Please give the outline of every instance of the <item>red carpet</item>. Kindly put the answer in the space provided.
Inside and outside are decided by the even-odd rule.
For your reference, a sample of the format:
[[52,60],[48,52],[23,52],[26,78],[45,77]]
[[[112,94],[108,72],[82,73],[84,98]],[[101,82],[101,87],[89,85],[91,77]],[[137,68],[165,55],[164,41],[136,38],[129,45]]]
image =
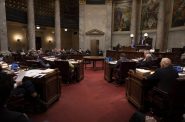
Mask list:
[[104,71],[102,70],[94,71],[89,68],[85,70],[85,76],[84,80],[78,83],[67,85],[63,85],[62,88],[62,94],[60,100],[55,103],[49,108],[47,112],[40,114],[31,116],[31,119],[35,122],[128,122],[129,119],[135,110],[135,108],[129,103],[128,102],[125,96],[125,90],[124,86],[120,86],[118,87],[112,84],[105,81],[104,78]]

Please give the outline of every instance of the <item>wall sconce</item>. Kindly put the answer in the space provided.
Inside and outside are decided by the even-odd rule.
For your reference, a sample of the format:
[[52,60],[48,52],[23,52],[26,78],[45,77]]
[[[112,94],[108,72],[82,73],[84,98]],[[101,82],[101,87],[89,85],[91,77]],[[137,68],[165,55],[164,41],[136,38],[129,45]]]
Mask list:
[[23,41],[23,35],[18,33],[19,34],[14,34],[12,40],[13,38],[13,41],[17,43]]
[[17,39],[18,44],[21,40],[19,39]]
[[130,34],[130,37],[133,38],[134,36],[134,34]]
[[40,28],[39,24],[38,26],[37,24],[36,29],[39,30]]
[[65,27],[64,31],[68,31],[67,27],[66,29]]
[[50,40],[48,40],[48,43],[51,44],[53,42]]
[[144,33],[144,37],[148,37],[148,33]]
[[134,48],[134,39],[133,41],[134,34],[130,34],[131,40],[131,48]]

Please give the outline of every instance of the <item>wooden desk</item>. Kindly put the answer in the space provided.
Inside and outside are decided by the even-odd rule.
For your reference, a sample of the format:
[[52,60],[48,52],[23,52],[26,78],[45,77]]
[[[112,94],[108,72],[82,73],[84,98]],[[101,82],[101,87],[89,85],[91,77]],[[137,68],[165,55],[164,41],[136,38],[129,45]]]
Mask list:
[[28,80],[27,79],[31,80],[34,84],[36,88],[36,91],[39,93],[41,98],[44,102],[44,106],[47,108],[52,104],[55,102],[59,99],[61,94],[61,90],[59,78],[59,71],[57,70],[52,71],[54,72],[49,73],[44,76],[40,78],[25,77],[24,80]]
[[116,64],[112,64],[108,62],[105,62],[104,65],[104,79],[109,82],[112,82],[113,71]]
[[[143,52],[129,51],[119,51],[111,50],[107,50],[106,53],[106,57],[112,57],[113,60],[118,60],[121,53],[125,53],[128,59],[133,59],[143,57]],[[180,55],[175,53],[167,52],[155,52],[151,54],[155,55],[157,57],[167,57],[171,59],[174,64],[179,64],[177,63],[181,61],[179,61],[180,59]]]
[[[74,65],[74,71],[75,79],[73,80],[77,81],[81,81],[84,77],[84,67],[83,60],[76,60],[78,61],[73,60],[69,60],[70,63]],[[50,64],[51,67],[52,65],[52,68],[57,68],[61,71],[61,74],[62,72],[61,70],[63,69],[62,67],[61,68],[57,66],[55,61],[62,61],[62,60],[55,57],[56,58],[50,58],[50,59],[49,61],[47,57],[43,58]],[[66,70],[65,69],[63,70],[65,70],[64,73]],[[59,65],[61,66],[60,64]]]
[[128,72],[129,76],[126,81],[126,95],[129,101],[133,104],[140,110],[142,110],[144,107],[144,77],[140,76],[133,72],[129,72],[129,74]]
[[128,77],[128,72],[130,69],[135,70],[136,66],[136,62],[131,61],[129,62],[130,61],[124,62],[122,62],[119,67],[119,71],[117,71],[118,69],[115,70],[114,67],[115,69],[116,62],[112,61],[114,62],[105,62],[104,78],[106,80],[109,82],[112,82],[113,79],[112,78],[117,76],[118,74],[118,78],[121,80],[126,80],[124,79]]
[[[144,110],[144,100],[146,96],[145,95],[145,89],[146,85],[145,85],[147,81],[145,80],[143,76],[136,74],[138,73],[133,72],[129,72],[129,77],[127,78],[126,85],[126,95],[129,101],[134,105],[140,110]],[[172,106],[174,110],[181,108],[183,109],[183,107],[185,103],[185,96],[184,92],[185,86],[185,77],[179,77],[181,78],[177,78],[176,81],[173,82],[172,90],[173,92],[170,97],[170,101],[173,102]],[[156,100],[157,102],[157,99]],[[179,107],[176,107],[177,106]]]
[[84,64],[85,63],[81,62],[77,65],[79,65],[78,68],[78,72],[77,70],[78,75],[77,76],[77,80],[80,81],[84,79]]
[[74,65],[75,79],[75,80],[79,82],[80,81],[84,79],[84,65],[83,61],[79,61],[77,62],[76,60],[76,63],[70,62]]
[[[84,62],[89,61],[91,62],[92,60],[93,64],[93,68],[92,66],[93,70],[96,70],[97,69],[96,65],[96,61],[102,61],[102,70],[104,66],[104,57],[102,56],[85,56],[84,57],[83,56]],[[86,62],[85,64],[85,70],[86,68]]]
[[150,45],[136,45],[136,49],[138,50],[142,49],[149,50],[153,47]]

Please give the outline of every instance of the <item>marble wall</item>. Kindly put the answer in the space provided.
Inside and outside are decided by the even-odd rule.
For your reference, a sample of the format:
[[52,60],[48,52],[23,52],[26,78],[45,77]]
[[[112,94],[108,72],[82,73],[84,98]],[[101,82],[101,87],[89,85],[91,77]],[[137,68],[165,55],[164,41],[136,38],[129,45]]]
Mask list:
[[[80,17],[79,34],[79,45],[83,50],[90,49],[91,47],[91,41],[94,40],[99,40],[99,49],[104,50],[104,51],[110,48],[111,46],[111,28],[112,10],[112,5],[110,2],[109,4],[101,5],[90,5],[84,4],[80,5]],[[105,34],[93,34],[88,35],[85,33],[92,30],[95,29],[104,33]]]
[[[176,48],[183,48],[181,47],[185,46],[185,27],[181,27],[177,28],[171,28],[169,32],[168,38],[167,49]],[[112,35],[112,40],[113,46],[115,46],[119,43],[121,45],[126,46],[130,46],[130,40],[131,40],[129,36],[130,35],[130,31],[126,32],[114,32]],[[145,30],[147,31],[143,31],[143,33],[148,33],[149,37],[153,38],[153,42],[152,46],[155,48],[156,39],[157,33],[156,35],[156,30],[147,30],[149,31]]]
[[[14,22],[7,21],[7,28],[8,42],[8,46],[11,50],[15,51],[16,50],[25,49],[23,50],[28,50],[28,46],[27,31],[27,25],[25,24]],[[41,37],[42,43],[41,41],[43,50],[46,50],[55,48],[54,30],[54,28],[52,27],[42,27],[38,30],[36,30],[36,34],[35,32],[36,37]],[[75,48],[73,49],[78,49],[79,36],[78,35],[78,30],[74,29],[68,29],[68,30],[66,33],[62,27],[61,29],[61,47],[66,49]],[[18,42],[17,39],[20,39]],[[77,33],[75,33],[76,31]]]
[[181,47],[185,46],[185,26],[183,27],[174,28],[170,29],[168,39],[168,46],[167,44],[168,49],[175,48],[183,48]]
[[[161,14],[166,14],[166,16],[162,23],[164,24],[159,25],[159,26],[163,28],[161,32],[160,30],[159,32],[160,28],[155,29],[157,28],[151,29],[145,29],[141,32],[144,34],[144,33],[148,33],[149,37],[153,38],[153,45],[152,43],[153,48],[157,47],[157,43],[160,43],[164,41],[165,42],[164,44],[165,48],[163,49],[179,48],[183,48],[181,47],[185,46],[185,26],[177,27],[175,27],[175,28],[169,25],[174,24],[170,22],[170,17],[172,21],[172,12],[173,7],[170,7],[171,5],[173,6],[173,2],[171,1],[170,0],[171,4],[166,5],[167,3],[161,4],[161,3],[159,4],[163,6],[162,7],[161,11],[163,11],[164,4],[165,4],[168,9],[164,12],[161,12],[160,16],[161,16],[165,17]],[[112,35],[112,42],[113,46],[115,46],[119,43],[121,45],[126,46],[130,46],[130,40],[131,40],[129,36],[131,32],[129,31],[125,31],[123,32],[113,32]],[[159,38],[162,34],[163,37],[166,33],[166,37],[160,40],[158,37],[158,42],[156,41],[157,39],[157,33]],[[160,18],[157,20],[162,21],[162,19]],[[158,15],[159,17],[159,13],[157,10]],[[137,42],[140,40],[138,39],[136,42]],[[148,1],[150,0],[146,0],[144,1]],[[156,7],[157,9],[159,8],[157,7]],[[133,19],[132,17],[131,19]],[[158,29],[158,33],[157,32]]]
[[[14,22],[7,22],[7,30],[8,44],[8,48],[11,50],[15,50],[22,49],[27,50],[28,45],[27,38],[26,29],[26,25]],[[19,41],[16,40],[20,39],[19,40]]]

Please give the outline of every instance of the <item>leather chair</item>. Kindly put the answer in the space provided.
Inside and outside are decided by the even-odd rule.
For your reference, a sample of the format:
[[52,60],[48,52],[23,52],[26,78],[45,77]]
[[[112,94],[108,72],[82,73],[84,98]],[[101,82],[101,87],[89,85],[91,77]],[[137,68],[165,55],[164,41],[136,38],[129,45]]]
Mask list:
[[130,69],[135,70],[136,66],[136,62],[131,62],[127,61],[129,62],[122,62],[119,68],[114,70],[113,77],[115,77],[115,78],[118,83],[122,83],[126,80],[124,79],[128,77],[128,72]]
[[184,92],[185,86],[185,79],[181,78],[177,78],[177,80],[173,82],[172,88],[171,89],[169,93],[167,93],[161,90],[156,87],[155,87],[150,91],[149,92],[145,98],[145,103],[149,102],[150,106],[155,114],[160,117],[164,118],[164,121],[171,122],[178,122],[182,120],[182,115],[185,111],[185,96]]
[[13,93],[15,94],[11,94],[7,102],[7,108],[14,111],[24,112],[29,113],[33,113],[34,111],[34,105],[31,101],[30,103],[30,98],[28,98],[28,96],[23,95],[25,94],[19,93]]
[[23,111],[25,107],[25,99],[23,94],[19,95],[14,95],[10,96],[9,100],[7,102],[7,106],[10,110],[14,110]]
[[40,68],[41,67],[39,62],[35,60],[26,60],[26,65],[29,66],[34,69],[36,68]]
[[74,77],[74,70],[73,72],[69,65],[69,62],[65,60],[56,60],[55,63],[56,67],[59,69],[61,77],[62,77],[62,81],[65,83],[69,83],[73,81]]

